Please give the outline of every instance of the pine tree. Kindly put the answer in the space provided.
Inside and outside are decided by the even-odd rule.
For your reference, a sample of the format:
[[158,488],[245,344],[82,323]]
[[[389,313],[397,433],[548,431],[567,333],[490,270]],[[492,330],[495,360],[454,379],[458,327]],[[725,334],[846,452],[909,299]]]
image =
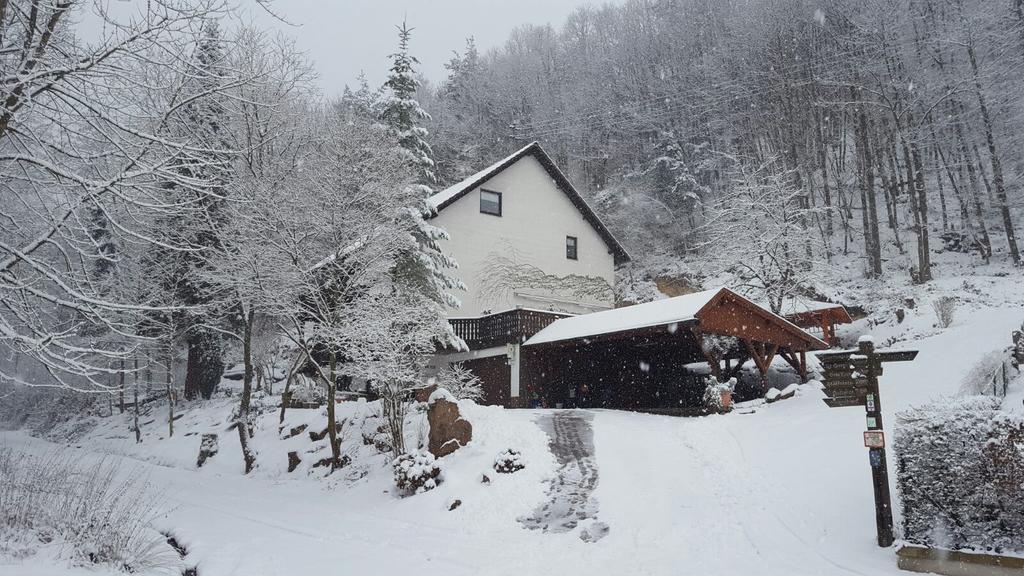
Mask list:
[[377,118],[380,114],[382,95],[380,89],[372,90],[369,85],[365,72],[361,71],[357,79],[359,83],[358,89],[353,91],[346,85],[340,102],[343,113],[365,119]]
[[417,169],[422,182],[430,184],[435,180],[434,163],[431,157],[431,149],[426,140],[429,131],[418,123],[430,119],[430,115],[423,109],[415,98],[416,91],[420,84],[416,77],[415,65],[419,63],[417,59],[409,53],[409,42],[412,30],[404,23],[398,28],[399,34],[399,50],[390,55],[392,62],[390,73],[383,87],[389,92],[379,117],[394,133],[400,145],[411,162]]
[[[192,308],[207,305],[207,287],[197,277],[196,271],[204,267],[210,252],[218,248],[218,230],[224,226],[226,216],[225,193],[231,174],[230,157],[222,151],[230,148],[226,141],[226,108],[219,98],[199,97],[184,107],[180,125],[175,128],[188,133],[196,144],[197,151],[189,154],[178,169],[183,175],[197,184],[189,189],[176,191],[184,201],[194,202],[202,208],[200,217],[191,223],[165,222],[169,229],[179,230],[178,243],[197,249],[189,252],[176,252],[167,256],[174,258],[174,273],[165,277],[173,286],[181,303]],[[199,396],[210,398],[224,371],[222,335],[220,331],[203,326],[208,321],[205,313],[180,320],[185,327],[188,350],[184,395],[191,400]],[[211,20],[205,26],[194,57],[193,76],[186,81],[186,93],[199,95],[211,92],[223,83],[224,52],[220,28],[216,20]]]

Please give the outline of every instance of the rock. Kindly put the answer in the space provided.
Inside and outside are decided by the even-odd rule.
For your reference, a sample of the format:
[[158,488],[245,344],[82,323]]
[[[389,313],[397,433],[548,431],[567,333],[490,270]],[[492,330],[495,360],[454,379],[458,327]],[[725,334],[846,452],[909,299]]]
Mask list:
[[284,438],[291,438],[300,434],[306,430],[308,426],[307,424],[301,424],[301,425],[291,428],[289,432]]
[[291,451],[288,454],[289,463],[288,461],[288,472],[290,473],[294,471],[301,462],[301,459],[296,451]]
[[439,387],[435,384],[420,388],[415,391],[415,400],[418,402],[426,403],[431,394]]
[[462,502],[460,499],[455,499],[450,505],[448,511],[452,511],[461,506]]
[[211,458],[218,453],[219,448],[218,443],[218,435],[214,433],[202,434],[200,448],[197,463],[197,467],[202,467],[209,458]]
[[487,485],[491,483],[490,479],[486,474],[482,474],[481,481],[481,483]]
[[435,398],[434,402],[429,406],[428,412],[429,434],[428,449],[434,456],[439,458],[448,455],[469,443],[472,438],[472,425],[466,420],[461,417],[458,404],[443,398]]
[[904,321],[905,317],[905,313],[904,309],[900,308],[896,309],[895,313],[898,323],[902,323]]
[[342,455],[339,461],[335,467],[332,455],[319,460],[313,464],[313,468],[324,467],[329,467],[334,470],[343,468],[351,464],[351,458],[347,455]]
[[[318,432],[310,431],[309,434],[310,439],[315,442],[324,439],[328,435],[329,427],[325,427],[322,431]],[[336,433],[341,434],[343,426],[343,422],[337,422],[335,426]],[[301,427],[305,430],[305,425]]]

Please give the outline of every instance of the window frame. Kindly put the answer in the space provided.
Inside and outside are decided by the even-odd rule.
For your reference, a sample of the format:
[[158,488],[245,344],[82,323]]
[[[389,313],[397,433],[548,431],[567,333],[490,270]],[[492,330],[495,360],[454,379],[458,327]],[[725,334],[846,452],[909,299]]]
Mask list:
[[[578,237],[569,235],[567,235],[565,249],[566,247],[566,258],[570,260],[578,261],[579,248],[579,244]],[[570,245],[571,247],[571,256],[570,253]],[[571,245],[569,244],[571,239]]]
[[[479,193],[479,209],[480,213],[499,217],[502,217],[503,209],[503,196],[501,192],[488,189],[480,188]],[[497,212],[486,211],[484,208],[484,193],[496,195],[497,197]]]

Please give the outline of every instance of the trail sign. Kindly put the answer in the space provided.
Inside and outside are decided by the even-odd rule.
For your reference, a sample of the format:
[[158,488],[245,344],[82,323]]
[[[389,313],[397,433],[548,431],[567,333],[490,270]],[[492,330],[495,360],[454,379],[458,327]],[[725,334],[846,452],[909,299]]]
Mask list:
[[864,446],[867,448],[884,448],[885,444],[884,436],[884,432],[880,430],[870,430],[864,432]]
[[824,381],[825,403],[831,407],[865,406],[868,430],[864,434],[864,444],[869,450],[869,460],[871,465],[876,514],[876,523],[878,544],[882,547],[891,546],[894,540],[892,514],[878,382],[878,377],[883,373],[882,362],[912,361],[916,356],[917,350],[875,352],[873,342],[869,339],[860,339],[858,349],[817,355],[824,368]]

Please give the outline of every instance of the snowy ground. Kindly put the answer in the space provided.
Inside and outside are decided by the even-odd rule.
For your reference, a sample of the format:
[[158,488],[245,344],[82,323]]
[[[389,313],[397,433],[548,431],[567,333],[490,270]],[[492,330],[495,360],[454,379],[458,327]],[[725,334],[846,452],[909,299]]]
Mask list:
[[[200,471],[194,467],[200,432],[222,429],[234,401],[225,398],[187,411],[168,440],[157,413],[150,417],[143,444],[136,445],[122,417],[101,418],[99,425],[73,442],[76,452],[113,456],[126,464],[126,473],[145,474],[171,506],[159,522],[189,549],[187,563],[198,565],[200,576],[253,576],[322,573],[367,574],[617,574],[802,575],[897,574],[893,550],[876,548],[868,452],[862,447],[863,411],[857,408],[828,409],[817,384],[801,386],[795,398],[722,416],[679,418],[609,411],[572,412],[511,410],[465,405],[474,429],[474,442],[445,460],[445,482],[432,492],[404,499],[393,494],[385,456],[367,457],[369,448],[347,435],[356,464],[328,479],[310,465],[324,450],[313,453],[306,434],[281,440],[273,412],[264,416],[256,437],[262,466],[251,477],[242,477],[237,438],[222,432],[220,455]],[[957,394],[977,361],[1009,344],[1009,335],[1024,319],[1024,309],[1008,283],[979,279],[963,290],[964,302],[951,329],[940,330],[925,299],[899,324],[892,319],[852,328],[874,333],[879,344],[921,350],[916,362],[887,365],[880,383],[885,419],[891,430],[895,413],[939,395]],[[97,571],[57,568],[62,563],[44,553],[21,562],[0,564],[0,576],[79,576]],[[528,468],[509,476],[490,469],[495,455],[509,447],[522,451]],[[0,434],[0,444],[41,451],[54,445],[19,431]],[[285,427],[323,422],[317,411],[293,411]],[[285,472],[288,450],[301,450],[305,463],[293,474]],[[1013,382],[1006,403],[1019,403],[1024,396],[1024,378]],[[546,508],[553,513],[534,531],[523,525]],[[366,405],[340,405],[341,415],[355,420]],[[599,522],[609,529],[589,543],[582,536]],[[579,525],[559,521],[576,515]],[[455,498],[463,503],[449,512]]]

